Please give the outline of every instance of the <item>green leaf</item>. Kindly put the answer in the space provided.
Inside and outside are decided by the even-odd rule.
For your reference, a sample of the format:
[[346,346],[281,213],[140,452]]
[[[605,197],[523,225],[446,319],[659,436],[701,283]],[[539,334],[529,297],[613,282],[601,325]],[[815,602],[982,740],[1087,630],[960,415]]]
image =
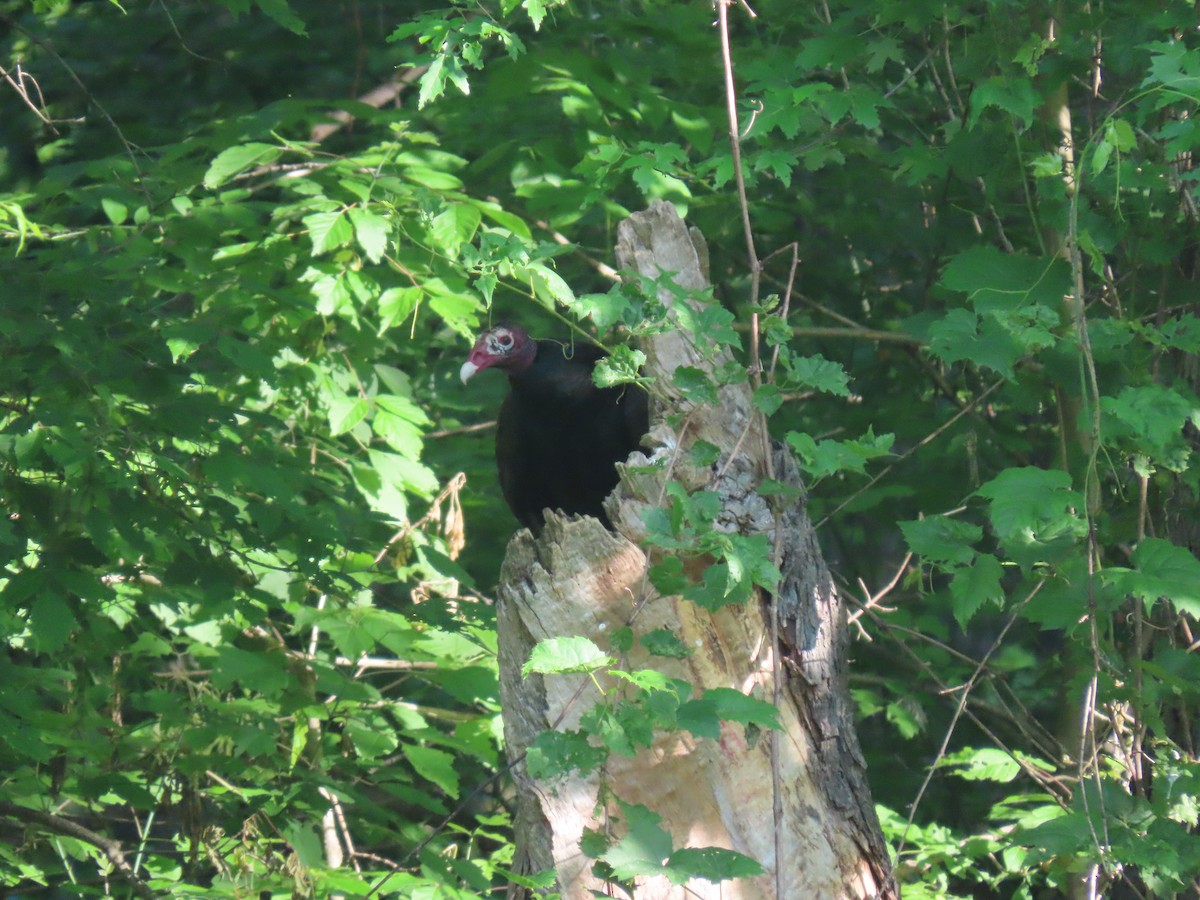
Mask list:
[[627,625],[612,630],[609,637],[609,643],[612,650],[622,654],[626,653],[633,647],[634,641],[633,629]]
[[965,630],[970,620],[984,604],[990,602],[998,606],[1003,606],[1005,595],[1001,585],[1003,570],[1000,562],[991,554],[979,554],[973,563],[957,570],[950,585],[954,616],[960,627]]
[[[684,572],[683,561],[676,556],[665,556],[661,561],[653,565],[649,571],[649,578],[651,583],[658,592],[664,595],[680,594],[687,588],[690,583]],[[671,533],[669,522],[659,522],[660,529],[665,529],[664,536],[669,537]],[[661,510],[651,510],[650,512],[661,513]],[[657,530],[651,527],[651,531]]]
[[890,108],[892,105],[883,92],[876,88],[856,85],[848,93],[851,117],[865,128],[873,130],[879,128],[881,122],[879,110],[883,108]]
[[404,456],[415,458],[419,457],[422,449],[422,432],[410,422],[385,410],[378,410],[371,422],[372,432],[383,440],[394,450]]
[[787,362],[788,375],[787,384],[790,389],[807,388],[845,397],[849,395],[849,377],[842,365],[828,360],[819,354],[811,356],[793,356]]
[[482,214],[476,206],[466,203],[452,203],[432,219],[431,226],[431,233],[435,246],[453,254],[458,252],[462,245],[472,240],[481,222]]
[[782,183],[784,187],[791,187],[792,173],[797,163],[796,156],[791,150],[766,150],[750,156],[751,168],[756,172],[769,172]]
[[336,397],[331,400],[328,417],[330,425],[331,436],[336,436],[348,432],[365,419],[370,411],[370,405],[366,399],[359,397]]
[[251,690],[266,696],[279,696],[292,681],[284,655],[274,652],[253,652],[230,646],[221,646],[217,653],[212,675],[212,684],[220,690],[230,690],[236,683],[246,690]]
[[842,472],[865,473],[866,464],[873,459],[889,455],[895,436],[891,434],[875,436],[870,428],[862,438],[855,440],[824,440],[817,442],[805,433],[790,432],[787,437],[789,443],[798,456],[804,469],[816,480]]
[[974,546],[982,537],[982,529],[978,526],[962,520],[945,516],[931,516],[924,519],[898,523],[911,550],[924,560],[939,564],[966,565],[975,558]]
[[[429,103],[435,100],[444,93],[447,76],[446,65],[446,56],[438,54],[420,78],[420,88],[418,94],[418,109],[422,109]],[[394,33],[393,38],[397,37]]]
[[521,6],[525,9],[534,27],[535,31],[539,31],[546,14],[546,4],[554,0],[522,0]]
[[752,697],[730,688],[712,688],[703,693],[703,700],[713,703],[717,714],[721,720],[737,722],[744,725],[750,725],[763,729],[779,730],[778,710],[773,704]]
[[37,598],[30,607],[29,618],[29,626],[33,640],[38,650],[43,653],[55,653],[67,645],[71,634],[79,624],[70,606],[59,594],[47,591]]
[[712,466],[720,459],[721,451],[716,445],[704,440],[698,440],[688,449],[688,460],[691,465],[702,467],[708,467]]
[[1028,164],[1029,169],[1035,178],[1050,178],[1061,179],[1064,171],[1064,161],[1062,155],[1056,152],[1050,152],[1033,157]]
[[644,352],[622,345],[617,345],[609,356],[600,360],[593,370],[593,379],[598,387],[610,387],[636,382],[640,379],[640,371],[646,360]]
[[205,187],[211,190],[223,185],[235,176],[249,169],[268,166],[275,162],[282,155],[283,149],[275,145],[255,142],[228,148],[217,155],[209,166],[204,176],[203,183]]
[[1108,163],[1115,148],[1115,145],[1106,139],[1101,139],[1096,145],[1092,157],[1092,174],[1097,175],[1103,172],[1107,167]]
[[763,383],[754,391],[753,400],[755,407],[765,415],[769,417],[775,413],[783,405],[783,396],[778,386],[770,383]]
[[719,401],[716,386],[709,377],[707,372],[699,368],[691,366],[677,366],[672,374],[672,381],[687,401],[699,405],[714,405]]
[[348,717],[345,724],[345,733],[353,744],[356,752],[364,759],[380,759],[393,753],[399,745],[399,740],[395,729],[390,722],[382,713],[372,710],[364,710]]
[[762,865],[752,858],[738,852],[716,847],[684,848],[673,852],[667,859],[664,874],[674,884],[683,884],[692,879],[696,878],[715,883],[740,878],[752,878],[766,873]]
[[1101,397],[1102,433],[1105,439],[1116,442],[1131,452],[1145,454],[1154,462],[1176,472],[1182,472],[1189,467],[1193,450],[1183,431],[1187,422],[1200,427],[1200,401],[1193,393],[1190,397],[1170,388],[1153,385],[1126,388],[1116,397]]
[[529,659],[522,668],[522,674],[527,677],[530,673],[547,674],[581,673],[592,672],[613,664],[614,660],[589,639],[580,636],[549,638],[539,642],[533,649]]
[[303,35],[307,32],[305,23],[295,14],[286,0],[255,0],[256,4],[264,13],[278,24],[294,34]]
[[1105,570],[1104,578],[1122,591],[1139,597],[1150,610],[1159,599],[1166,599],[1175,610],[1200,619],[1200,561],[1186,549],[1159,538],[1144,538],[1132,555],[1134,570],[1116,568]]
[[1139,331],[1145,338],[1158,344],[1192,354],[1200,354],[1200,318],[1189,313],[1167,321],[1157,328],[1146,328]]
[[674,693],[676,689],[676,685],[674,681],[656,670],[646,669],[628,672],[611,668],[608,673],[632,684],[643,691],[650,692],[662,691]]
[[314,255],[320,255],[331,250],[347,245],[353,239],[353,232],[350,221],[344,211],[318,212],[305,217],[303,221],[308,230]]
[[686,730],[698,738],[714,740],[719,740],[721,735],[720,718],[717,711],[715,699],[701,697],[682,703],[677,712],[676,722],[678,728]]
[[128,208],[123,204],[110,198],[102,198],[100,203],[105,214],[114,225],[120,225],[124,223],[128,216]]
[[624,320],[627,314],[632,311],[632,304],[618,286],[604,294],[591,293],[579,295],[572,306],[577,317],[591,319],[598,329],[604,331]]
[[422,290],[416,286],[405,288],[389,288],[380,295],[377,302],[380,316],[379,332],[381,335],[396,325],[405,321],[414,313],[422,296]]
[[321,867],[325,861],[321,842],[314,827],[296,822],[290,822],[285,825],[281,835],[295,853],[301,864],[306,867]]
[[929,328],[930,351],[947,363],[965,360],[980,366],[986,366],[1009,378],[1014,374],[1013,366],[1024,354],[1024,348],[999,323],[994,316],[980,316],[966,309],[953,309],[941,320]]
[[975,128],[983,111],[988,108],[997,108],[1015,117],[1022,127],[1032,120],[1034,112],[1042,102],[1034,88],[1031,80],[1011,73],[990,77],[975,87],[970,96],[970,110],[967,122],[969,128]]
[[424,426],[432,424],[430,419],[423,409],[415,404],[409,397],[398,394],[381,393],[374,396],[374,402],[378,409],[418,426]]
[[361,207],[353,207],[348,212],[348,216],[353,226],[357,240],[365,255],[372,263],[379,263],[387,248],[389,233],[389,225],[387,219]]
[[708,566],[705,570],[699,583],[690,585],[682,592],[685,598],[709,611],[715,611],[729,605],[733,605],[748,602],[752,595],[753,582],[739,573],[735,576],[731,571],[731,565],[725,561]]
[[1006,253],[989,245],[976,245],[956,255],[943,270],[941,284],[948,289],[967,294],[977,312],[983,313],[1005,311],[1031,304],[1039,304],[1056,308],[1071,290],[1070,269],[1059,256],[1031,256],[1014,252]]
[[608,751],[591,743],[588,734],[577,732],[542,731],[529,747],[525,765],[531,778],[544,780],[575,772],[582,776],[586,776],[597,769],[608,758]]
[[639,749],[649,747],[653,739],[655,722],[649,710],[644,704],[626,703],[613,708],[599,703],[579,719],[581,728],[600,740],[608,750],[626,757],[633,757]]
[[618,799],[617,802],[624,816],[625,836],[599,857],[611,866],[615,877],[622,881],[640,877],[652,877],[663,872],[664,865],[674,849],[669,833],[659,827],[660,816],[642,804],[628,804]]
[[885,714],[886,720],[895,727],[903,738],[910,739],[923,731],[925,724],[925,716],[920,707],[914,702],[906,698],[896,702],[887,704]]
[[542,301],[547,307],[552,308],[558,303],[569,307],[575,303],[575,295],[571,288],[559,274],[542,263],[531,263],[516,274],[528,278],[538,299]]
[[453,799],[459,797],[459,780],[454,768],[454,757],[450,753],[430,747],[406,743],[402,748],[402,752],[419,775],[438,786],[449,797]]
[[683,643],[675,633],[665,628],[660,628],[647,633],[641,636],[639,642],[644,649],[652,655],[668,658],[681,659],[691,656],[694,652],[694,648]]
[[1008,783],[1015,779],[1021,771],[1020,763],[1009,753],[996,748],[967,748],[942,758],[941,765],[953,770],[957,777],[970,781],[986,780],[1001,783]]
[[1026,467],[1007,469],[978,489],[975,494],[990,500],[989,518],[1007,554],[1024,568],[1043,562],[1055,561],[1086,534],[1087,527],[1082,515],[1085,504],[1082,496],[1071,489],[1071,476],[1063,471]]
[[470,203],[480,210],[483,215],[511,233],[526,240],[531,240],[532,236],[529,228],[525,221],[517,215],[502,208],[496,203],[476,198],[467,198],[464,202]]
[[746,582],[773,592],[782,576],[772,561],[774,548],[767,536],[762,534],[741,535],[737,533],[721,536],[718,546],[719,550],[729,568],[731,587]]

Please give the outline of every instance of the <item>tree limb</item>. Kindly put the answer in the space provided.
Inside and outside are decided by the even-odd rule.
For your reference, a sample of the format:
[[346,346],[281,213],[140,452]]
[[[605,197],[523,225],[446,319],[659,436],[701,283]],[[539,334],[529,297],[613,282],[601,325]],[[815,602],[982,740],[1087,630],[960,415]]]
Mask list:
[[0,814],[22,822],[38,826],[45,831],[78,839],[99,849],[128,882],[136,895],[149,900],[158,896],[145,882],[138,878],[127,861],[121,843],[91,830],[69,818],[15,804],[0,801]]

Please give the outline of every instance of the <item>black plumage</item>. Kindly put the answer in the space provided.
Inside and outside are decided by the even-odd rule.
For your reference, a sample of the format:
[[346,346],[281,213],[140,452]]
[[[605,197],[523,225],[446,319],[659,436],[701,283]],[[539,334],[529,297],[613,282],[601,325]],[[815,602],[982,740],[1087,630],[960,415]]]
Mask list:
[[502,494],[519,522],[537,532],[543,526],[545,508],[596,517],[611,527],[601,503],[619,481],[614,463],[627,459],[648,429],[648,408],[646,392],[633,384],[599,389],[592,380],[593,367],[607,354],[595,345],[531,339],[519,325],[499,325],[480,336],[460,373],[464,382],[482,368],[495,367],[508,374],[511,389],[500,410],[496,438],[496,458]]

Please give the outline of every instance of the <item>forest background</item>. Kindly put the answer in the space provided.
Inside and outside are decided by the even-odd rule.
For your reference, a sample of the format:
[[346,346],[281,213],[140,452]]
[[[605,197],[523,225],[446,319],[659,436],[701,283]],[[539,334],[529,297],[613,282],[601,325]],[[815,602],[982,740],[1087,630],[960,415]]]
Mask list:
[[[0,546],[0,885],[12,892],[367,895],[479,897],[508,882],[512,843],[497,699],[492,593],[513,521],[498,496],[489,429],[505,384],[482,376],[466,391],[455,375],[479,326],[513,318],[542,336],[626,346],[657,325],[652,303],[609,270],[616,222],[655,199],[671,200],[708,238],[715,298],[727,312],[708,333],[746,359],[752,334],[775,363],[754,396],[806,472],[811,515],[852,610],[852,689],[875,798],[907,897],[1195,896],[1200,864],[1198,481],[1197,150],[1200,55],[1196,5],[1181,0],[752,2],[729,8],[743,173],[731,154],[721,49],[711,3],[632,0],[417,2],[0,0]],[[756,304],[743,229],[740,184],[763,270]],[[702,400],[714,385],[696,372],[681,386]],[[632,375],[638,357],[621,351],[616,374]]]

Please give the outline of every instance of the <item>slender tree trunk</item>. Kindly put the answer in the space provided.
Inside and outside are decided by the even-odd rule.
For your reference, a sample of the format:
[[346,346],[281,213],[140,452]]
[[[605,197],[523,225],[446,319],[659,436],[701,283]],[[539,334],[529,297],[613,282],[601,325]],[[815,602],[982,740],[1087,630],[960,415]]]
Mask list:
[[[767,874],[718,884],[696,879],[681,887],[659,878],[638,881],[637,900],[664,898],[842,898],[895,897],[880,829],[871,802],[845,684],[844,614],[801,501],[777,512],[754,490],[766,472],[799,486],[799,478],[786,453],[768,450],[765,427],[744,384],[722,389],[718,405],[695,408],[671,393],[671,373],[680,365],[706,365],[681,332],[652,337],[646,347],[648,373],[669,396],[657,404],[649,442],[651,459],[670,460],[651,475],[626,472],[608,507],[616,535],[593,519],[551,516],[538,539],[523,530],[510,543],[502,572],[498,615],[501,688],[508,753],[516,761],[543,729],[573,729],[600,694],[587,676],[521,677],[520,669],[536,642],[556,636],[585,635],[604,648],[612,631],[631,623],[639,633],[667,627],[697,652],[683,660],[649,657],[635,646],[622,668],[651,668],[693,684],[693,698],[712,688],[732,688],[778,704],[783,730],[749,739],[741,726],[723,722],[719,740],[696,740],[689,733],[664,735],[633,758],[613,756],[601,772],[537,782],[517,763],[519,871],[555,870],[563,897],[582,898],[614,891],[591,873],[592,862],[578,846],[585,829],[622,831],[614,798],[645,805],[661,816],[675,848],[716,846],[738,851],[759,860]],[[777,595],[710,612],[678,597],[658,595],[647,585],[641,511],[660,502],[667,477],[691,489],[707,486],[723,495],[722,527],[769,536],[784,577]],[[619,225],[617,253],[621,266],[655,279],[667,271],[681,287],[696,291],[707,284],[707,249],[668,203],[657,203]],[[715,467],[698,469],[685,464],[687,447],[703,438],[723,451]],[[682,414],[682,432],[665,426],[667,415]]]

